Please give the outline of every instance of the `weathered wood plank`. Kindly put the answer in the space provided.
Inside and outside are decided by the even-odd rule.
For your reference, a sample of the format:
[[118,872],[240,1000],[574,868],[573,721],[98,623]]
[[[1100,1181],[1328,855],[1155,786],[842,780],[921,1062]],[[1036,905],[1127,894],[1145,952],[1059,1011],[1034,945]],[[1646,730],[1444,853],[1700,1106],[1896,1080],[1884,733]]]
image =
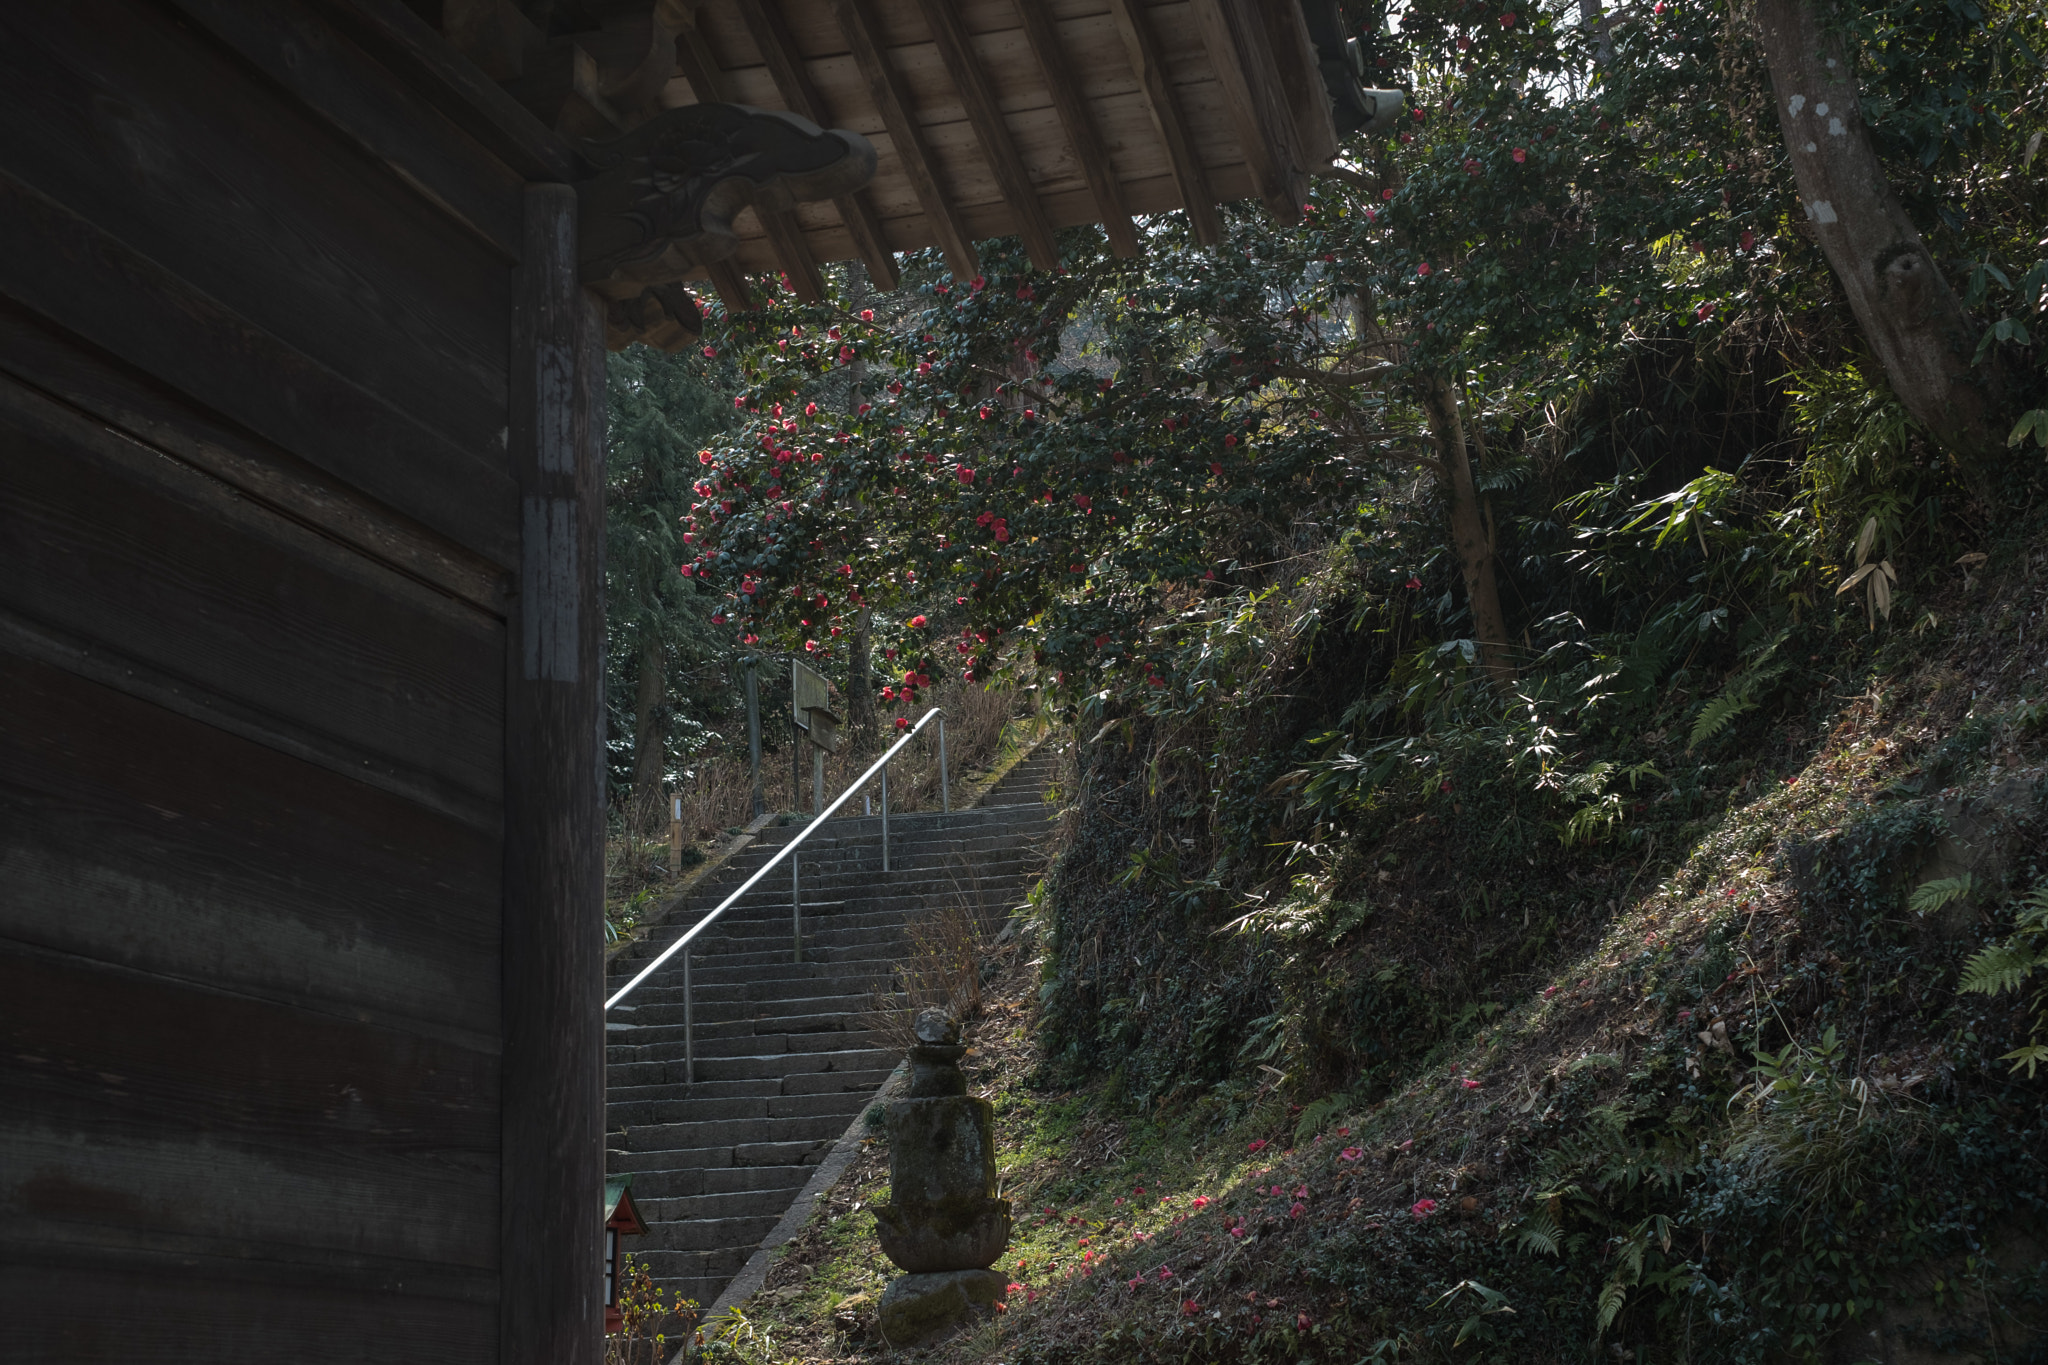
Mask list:
[[598,1365],[603,1319],[591,1269],[599,1264],[598,1204],[602,1185],[602,745],[604,352],[601,306],[579,286],[576,192],[568,185],[534,185],[527,190],[525,243],[515,289],[511,450],[522,499],[521,579],[507,677],[503,948],[503,1099],[500,1356],[503,1365]]
[[496,1265],[499,1058],[489,1052],[0,941],[0,996],[11,1003],[0,1025],[0,1150],[6,1153],[7,1205],[42,1228],[0,1230],[0,1240],[234,1256],[286,1254],[357,1264],[388,1262],[488,1271]]
[[1194,0],[1195,14],[1243,150],[1267,211],[1284,226],[1298,225],[1307,188],[1305,154],[1301,152],[1264,23],[1250,7],[1250,0]]
[[488,242],[508,265],[517,256],[519,228],[519,195],[525,179],[484,148],[303,3],[293,0],[269,0],[257,7],[229,0],[171,0],[176,6],[293,94]]
[[[823,283],[809,245],[791,209],[771,209],[756,203],[752,211],[779,269],[802,302],[817,303],[824,301]],[[687,14],[682,15],[675,45],[676,66],[690,84],[700,103],[730,103],[719,68]]]
[[1302,169],[1310,173],[1329,166],[1337,153],[1337,139],[1330,99],[1323,84],[1316,55],[1299,0],[1253,0],[1264,25],[1302,154],[1308,158]]
[[1133,72],[1138,78],[1148,110],[1161,141],[1197,240],[1205,245],[1214,245],[1220,238],[1220,223],[1212,194],[1169,81],[1151,23],[1136,0],[1111,0],[1112,11]]
[[986,164],[1011,212],[1018,233],[1035,268],[1050,271],[1060,268],[1060,254],[1031,177],[1023,164],[979,54],[949,0],[920,0],[920,7],[943,62],[959,93]]
[[1095,131],[1093,117],[1075,79],[1058,27],[1050,13],[1029,0],[1019,0],[1017,6],[1029,44],[1059,117],[1095,202],[1095,207],[1115,254],[1128,258],[1139,254],[1135,227],[1126,206],[1120,182]]
[[47,318],[399,511],[503,566],[516,562],[514,488],[495,450],[462,446],[273,335],[9,175],[0,174],[0,294],[9,295]]
[[964,279],[980,274],[978,255],[948,191],[942,187],[906,87],[890,61],[887,41],[871,0],[834,0],[834,11],[868,88],[868,96],[883,119],[898,163],[911,184],[926,219],[928,232],[943,250],[954,277]]
[[486,74],[458,52],[404,0],[337,0],[335,13],[367,49],[526,180],[574,182],[589,171],[569,142],[544,124]]
[[6,299],[0,297],[0,371],[232,487],[254,500],[430,588],[501,619],[507,611],[508,580],[499,567],[379,504],[297,456],[213,415]]
[[148,1264],[28,1255],[9,1257],[4,1271],[10,1303],[17,1297],[28,1310],[0,1315],[0,1353],[13,1365],[113,1365],[146,1356],[153,1365],[226,1365],[230,1362],[290,1361],[298,1365],[489,1365],[496,1360],[495,1306],[451,1299],[397,1299],[332,1284],[324,1267],[272,1262],[241,1277],[167,1257]]
[[486,451],[503,428],[505,380],[501,325],[508,303],[505,261],[409,184],[275,86],[252,79],[242,60],[165,14],[118,0],[82,0],[69,6],[0,7],[0,120],[11,132],[0,144],[0,167],[263,329],[469,450]]
[[0,653],[0,882],[0,937],[271,1000],[440,1036],[478,1050],[493,1046],[500,1026],[500,981],[487,965],[499,950],[500,841],[393,796],[41,662]]
[[[738,0],[739,11],[786,108],[825,128],[841,126],[811,80],[790,39],[778,0]],[[867,189],[832,200],[844,228],[860,254],[871,282],[882,290],[893,290],[900,281],[900,272],[882,234],[879,219]]]
[[254,503],[217,480],[109,431],[82,415],[0,378],[0,606],[63,636],[104,648],[181,679],[194,694],[211,693],[333,754],[332,767],[375,770],[399,778],[443,810],[454,804],[486,822],[499,797],[501,778],[501,624],[412,581]]

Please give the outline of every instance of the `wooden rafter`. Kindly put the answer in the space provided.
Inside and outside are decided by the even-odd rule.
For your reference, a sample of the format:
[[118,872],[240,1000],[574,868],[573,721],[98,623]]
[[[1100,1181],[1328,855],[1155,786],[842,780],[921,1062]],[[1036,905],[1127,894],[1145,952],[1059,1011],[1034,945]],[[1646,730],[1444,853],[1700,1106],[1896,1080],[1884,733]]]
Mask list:
[[934,237],[938,241],[956,278],[965,279],[980,275],[979,259],[963,220],[938,181],[928,143],[915,120],[906,86],[889,62],[884,36],[871,0],[834,0],[833,9]]
[[[802,62],[777,0],[737,0],[737,7],[787,108],[822,127],[833,126],[830,112]],[[872,282],[882,290],[893,290],[901,279],[894,256],[884,237],[878,212],[868,191],[864,190],[832,200],[856,247]]]
[[1190,134],[1174,100],[1158,44],[1141,11],[1141,0],[1109,0],[1109,5],[1153,123],[1166,150],[1171,171],[1198,243],[1213,245],[1220,240],[1221,230],[1215,200],[1203,175]]
[[1027,39],[1040,68],[1060,121],[1086,178],[1113,250],[1119,257],[1136,257],[1141,251],[1118,176],[1102,146],[1079,85],[1074,78],[1053,17],[1038,0],[1015,0]]
[[1266,27],[1283,90],[1288,100],[1301,149],[1306,157],[1303,170],[1314,175],[1332,163],[1337,153],[1336,131],[1317,58],[1299,0],[1253,0]]
[[963,104],[990,171],[1016,219],[1018,232],[1035,267],[1040,270],[1058,270],[1060,261],[1053,230],[1010,133],[984,67],[973,48],[955,0],[920,0],[920,5],[943,62],[962,97]]
[[1249,0],[1193,0],[1194,13],[1240,142],[1241,149],[1264,204],[1275,219],[1287,227],[1298,224],[1307,187],[1304,165],[1307,159],[1301,151],[1264,22],[1250,9]]
[[[780,267],[798,298],[809,304],[824,301],[824,284],[815,258],[793,211],[775,210],[756,204],[755,211]],[[688,81],[701,104],[729,102],[715,58],[691,16],[686,16],[679,28],[676,50],[677,67]],[[729,309],[735,304],[732,296],[714,271],[712,277]]]

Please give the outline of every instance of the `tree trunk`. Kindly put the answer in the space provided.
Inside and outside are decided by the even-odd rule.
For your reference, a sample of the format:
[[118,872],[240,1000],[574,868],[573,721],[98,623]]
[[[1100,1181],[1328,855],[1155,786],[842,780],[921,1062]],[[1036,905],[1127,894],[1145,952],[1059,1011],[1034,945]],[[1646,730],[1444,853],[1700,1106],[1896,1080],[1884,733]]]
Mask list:
[[632,807],[628,819],[644,833],[659,828],[663,796],[662,783],[665,755],[664,664],[659,644],[645,644],[639,654],[635,706]]
[[1430,375],[1419,391],[1444,472],[1443,489],[1448,502],[1452,544],[1462,570],[1481,667],[1496,684],[1512,683],[1515,675],[1506,653],[1507,632],[1496,585],[1492,545],[1477,498],[1465,434],[1456,392],[1441,376]]
[[1967,462],[1995,455],[2002,447],[1990,385],[1969,364],[1979,331],[1932,260],[1921,237],[1893,194],[1863,124],[1853,70],[1846,48],[1815,0],[1758,0],[1758,16],[1779,119],[1808,221],[1855,314],[1859,327],[1903,405],[1948,451]]
[[855,745],[858,752],[865,752],[873,740],[874,722],[871,646],[871,610],[863,606],[858,612],[852,638],[848,672],[847,701],[849,723],[854,732]]

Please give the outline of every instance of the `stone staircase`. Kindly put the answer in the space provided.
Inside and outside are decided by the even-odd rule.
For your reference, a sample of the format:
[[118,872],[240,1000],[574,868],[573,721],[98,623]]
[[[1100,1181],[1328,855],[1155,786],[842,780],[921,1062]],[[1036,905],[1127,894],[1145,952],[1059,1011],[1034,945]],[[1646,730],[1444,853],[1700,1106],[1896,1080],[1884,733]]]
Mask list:
[[[696,1082],[686,1083],[680,954],[607,1016],[607,1174],[631,1173],[634,1199],[651,1232],[628,1247],[663,1285],[708,1308],[774,1227],[836,1141],[857,1119],[900,1059],[863,1026],[862,1015],[907,948],[906,927],[917,915],[963,897],[998,916],[1020,903],[1037,873],[1051,828],[1043,795],[1058,754],[1050,741],[1018,763],[975,807],[950,813],[891,814],[891,872],[882,873],[879,818],[836,819],[802,848],[804,961],[793,962],[788,863],[779,866],[691,945]],[[654,931],[608,964],[606,990],[612,992],[737,887],[800,829],[769,829],[701,886]]]

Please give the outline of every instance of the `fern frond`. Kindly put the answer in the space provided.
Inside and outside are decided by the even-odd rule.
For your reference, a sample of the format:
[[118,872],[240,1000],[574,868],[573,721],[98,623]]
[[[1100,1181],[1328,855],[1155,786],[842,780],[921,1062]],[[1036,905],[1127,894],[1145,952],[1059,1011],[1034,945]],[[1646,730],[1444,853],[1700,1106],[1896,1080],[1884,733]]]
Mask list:
[[1618,1278],[1611,1281],[1603,1288],[1598,1303],[1598,1313],[1596,1323],[1596,1333],[1603,1334],[1610,1327],[1625,1302],[1627,1287]]
[[1317,1099],[1305,1106],[1297,1124],[1295,1134],[1296,1140],[1306,1140],[1322,1130],[1328,1122],[1349,1107],[1351,1100],[1348,1094],[1339,1093]]
[[2007,943],[1984,948],[1967,960],[1957,987],[1960,991],[1996,995],[2008,989],[2018,990],[2035,968],[2048,961],[2048,951]]
[[1688,752],[1729,726],[1737,717],[1753,708],[1755,704],[1746,694],[1732,690],[1725,690],[1706,704],[1694,725],[1688,741]]
[[1952,902],[1967,898],[1975,889],[1974,876],[1966,873],[1962,876],[1933,880],[1923,883],[1913,891],[1909,900],[1909,909],[1922,916],[1938,910]]
[[1554,1207],[1557,1196],[1540,1197],[1534,1208],[1519,1225],[1517,1250],[1559,1256],[1562,1230]]

